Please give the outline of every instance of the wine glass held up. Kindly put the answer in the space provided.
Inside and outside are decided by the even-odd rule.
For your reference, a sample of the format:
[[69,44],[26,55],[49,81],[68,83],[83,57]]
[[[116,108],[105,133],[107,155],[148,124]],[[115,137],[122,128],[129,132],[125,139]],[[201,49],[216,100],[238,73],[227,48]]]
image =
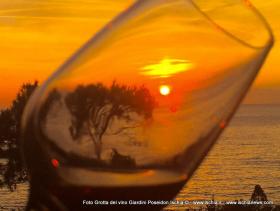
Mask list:
[[87,42],[62,65],[34,94],[25,111],[22,128],[22,147],[31,178],[31,191],[28,209],[71,210],[87,209],[91,210],[106,209],[122,209],[159,210],[167,204],[149,205],[87,205],[83,200],[155,200],[171,200],[186,183],[228,123],[257,74],[273,44],[273,37],[268,24],[256,9],[247,1],[216,1],[212,2],[183,0],[140,0],[113,20]]

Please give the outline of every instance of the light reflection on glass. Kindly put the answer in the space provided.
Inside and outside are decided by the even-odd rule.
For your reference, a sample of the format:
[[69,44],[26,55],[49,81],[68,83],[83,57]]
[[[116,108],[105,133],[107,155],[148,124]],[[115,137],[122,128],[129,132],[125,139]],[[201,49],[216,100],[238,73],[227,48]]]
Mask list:
[[151,64],[146,66],[141,69],[145,71],[142,71],[141,74],[144,75],[151,76],[157,78],[167,78],[178,73],[184,72],[189,70],[194,67],[193,63],[187,60],[181,59],[174,59],[164,58],[166,59],[162,59],[159,63],[155,64]]

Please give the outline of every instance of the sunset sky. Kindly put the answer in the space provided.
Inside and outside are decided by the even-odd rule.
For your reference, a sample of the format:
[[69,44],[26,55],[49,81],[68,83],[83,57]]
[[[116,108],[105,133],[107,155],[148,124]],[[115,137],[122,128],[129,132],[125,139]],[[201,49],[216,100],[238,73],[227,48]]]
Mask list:
[[[25,82],[31,82],[35,80],[43,81],[67,58],[106,23],[120,12],[131,4],[134,0],[121,0],[117,1],[113,0],[66,0],[62,1],[56,0],[2,0],[0,4],[0,104],[0,108],[10,104],[21,84]],[[280,88],[280,77],[279,66],[280,46],[277,41],[280,36],[280,25],[279,27],[280,15],[279,11],[280,5],[280,1],[276,0],[267,1],[257,0],[252,0],[252,2],[263,14],[271,25],[276,39],[276,43],[255,83],[254,88],[260,93],[259,89],[266,90],[273,90],[270,98],[265,94],[255,94],[249,102],[258,102],[264,100],[268,102],[275,100],[276,89]],[[147,70],[152,66],[147,66]]]

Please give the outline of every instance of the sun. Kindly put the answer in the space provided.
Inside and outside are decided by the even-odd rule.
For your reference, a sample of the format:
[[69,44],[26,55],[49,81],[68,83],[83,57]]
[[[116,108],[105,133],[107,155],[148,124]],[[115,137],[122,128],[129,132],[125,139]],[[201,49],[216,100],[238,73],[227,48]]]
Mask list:
[[170,94],[171,90],[170,86],[166,85],[162,85],[159,87],[159,91],[161,95],[166,96]]

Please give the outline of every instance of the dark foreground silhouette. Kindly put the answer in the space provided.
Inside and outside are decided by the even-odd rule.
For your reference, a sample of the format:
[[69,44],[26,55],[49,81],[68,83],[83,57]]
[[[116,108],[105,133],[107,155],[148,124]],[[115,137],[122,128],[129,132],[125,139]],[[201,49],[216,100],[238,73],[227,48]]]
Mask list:
[[21,117],[26,104],[35,89],[38,85],[37,80],[33,83],[27,83],[22,85],[15,99],[12,103],[10,107],[0,110],[0,158],[7,159],[7,164],[0,164],[0,187],[8,187],[11,191],[15,190],[18,183],[27,182],[27,172],[23,165],[19,146],[20,128]]

